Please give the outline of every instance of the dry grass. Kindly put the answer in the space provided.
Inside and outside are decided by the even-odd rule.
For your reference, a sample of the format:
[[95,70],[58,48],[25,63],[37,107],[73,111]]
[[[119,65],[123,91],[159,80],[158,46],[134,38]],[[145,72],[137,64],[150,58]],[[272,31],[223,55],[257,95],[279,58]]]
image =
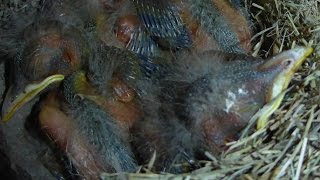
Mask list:
[[[148,173],[127,174],[123,176],[129,179],[231,179],[238,178],[251,180],[252,179],[312,179],[316,177],[320,177],[320,67],[320,10],[320,0],[265,0],[263,1],[247,2],[248,6],[251,10],[254,23],[257,28],[257,32],[251,41],[255,43],[253,56],[259,56],[266,57],[298,45],[313,46],[315,50],[313,54],[294,76],[291,85],[281,106],[274,114],[265,128],[252,132],[245,130],[241,139],[236,142],[229,143],[229,150],[219,157],[215,157],[207,153],[211,161],[204,161],[202,168],[187,174],[178,175],[164,174],[160,175],[151,173],[147,168],[142,170]],[[253,125],[259,116],[259,112],[252,119],[247,129],[252,129]],[[119,175],[114,175],[104,174],[103,178],[108,179],[119,177]]]

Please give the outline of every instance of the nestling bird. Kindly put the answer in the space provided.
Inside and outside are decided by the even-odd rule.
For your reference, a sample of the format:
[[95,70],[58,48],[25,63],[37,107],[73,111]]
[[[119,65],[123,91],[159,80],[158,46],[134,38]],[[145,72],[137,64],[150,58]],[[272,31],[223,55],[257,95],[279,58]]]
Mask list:
[[132,52],[114,47],[110,47],[103,44],[98,43],[95,49],[95,55],[93,59],[89,61],[88,70],[83,77],[79,74],[79,80],[76,85],[78,92],[82,97],[89,98],[111,114],[120,124],[124,125],[128,128],[131,126],[132,122],[140,118],[141,116],[140,108],[137,100],[138,96],[135,90],[135,81],[139,78],[141,73],[140,66],[140,59]]
[[[88,32],[83,30],[88,24],[75,11],[82,11],[72,6],[76,10],[71,11],[70,6],[65,6],[66,1],[59,1],[47,1],[45,2],[54,4],[33,17],[26,18],[22,17],[14,23],[17,27],[12,29],[9,33],[1,33],[0,51],[8,56],[8,62],[11,66],[9,71],[11,77],[9,89],[4,102],[2,111],[4,121],[9,120],[17,110],[41,91],[53,82],[62,80],[64,75],[68,75],[74,71],[85,67],[91,50],[85,37]],[[133,171],[135,167],[135,162],[130,156],[130,151],[127,147],[124,135],[121,130],[129,127],[131,118],[129,113],[131,112],[133,119],[139,117],[139,109],[132,100],[135,92],[117,78],[112,79],[110,83],[113,88],[107,101],[110,112],[106,112],[93,102],[89,101],[86,105],[73,107],[67,110],[74,110],[76,115],[78,110],[83,112],[82,117],[88,113],[99,114],[96,116],[89,116],[97,122],[101,121],[104,127],[95,127],[96,122],[92,123],[85,120],[82,129],[78,126],[74,127],[74,124],[82,124],[75,122],[80,118],[76,118],[69,121],[65,121],[70,114],[65,115],[60,104],[66,105],[67,104],[61,96],[56,93],[52,93],[47,97],[47,101],[43,103],[40,119],[44,128],[49,128],[47,132],[55,139],[60,148],[68,154],[78,169],[84,176],[97,178],[99,172],[106,171],[110,172],[121,171]],[[97,150],[100,154],[92,152],[101,146],[86,141],[93,141],[93,143],[99,143],[103,141],[104,148],[109,142],[114,149],[109,148],[104,151],[100,149]],[[86,137],[82,137],[81,133],[94,129],[96,134]],[[38,152],[34,151],[31,158],[24,158],[28,160],[38,156]],[[10,145],[11,150],[19,153],[21,150]],[[65,131],[64,130],[68,131],[65,134],[66,142],[60,139]],[[112,159],[118,152],[121,156],[121,158]],[[21,127],[14,127],[14,129],[20,129],[24,130],[23,126]],[[104,157],[109,157],[104,160],[97,162]],[[104,153],[113,152],[112,156]],[[94,160],[90,159],[92,154],[94,154]],[[81,158],[88,156],[87,161]],[[17,137],[17,141],[20,141],[21,136]],[[111,120],[115,117],[119,120]],[[35,163],[29,165],[40,165]],[[85,108],[86,112],[80,109]],[[21,153],[22,157],[26,153]],[[21,149],[28,148],[23,146]],[[19,157],[16,159],[25,159]],[[125,156],[129,156],[126,160]],[[63,2],[64,5],[59,5]],[[41,149],[36,147],[36,150]]]
[[[53,81],[59,81],[63,78],[57,74],[47,78],[52,73],[68,73],[84,62],[82,58],[79,62],[79,56],[87,53],[83,49],[83,45],[87,46],[82,43],[84,33],[83,32],[82,20],[77,19],[72,11],[62,11],[61,6],[54,9],[61,14],[54,14],[48,6],[52,3],[58,3],[62,2],[47,0],[39,6],[29,2],[28,7],[29,5],[33,11],[26,10],[24,6],[17,11],[10,9],[11,15],[8,29],[0,29],[0,57],[4,56],[6,61],[5,67],[6,75],[5,73],[7,93],[5,102],[2,105],[4,114],[11,110],[15,111],[19,107],[21,102],[25,102],[40,90],[49,84]],[[15,118],[15,122],[8,124],[1,124],[4,130],[4,136],[8,143],[8,147],[9,151],[5,152],[9,157],[12,163],[11,167],[17,171],[23,171],[23,173],[34,178],[39,178],[50,179],[50,173],[46,170],[39,157],[45,149],[46,145],[42,143],[41,138],[36,140],[32,138],[35,136],[34,131],[25,126],[29,124],[28,119],[22,118],[30,109],[30,103],[20,110]],[[28,96],[18,96],[19,91]],[[36,84],[45,79],[43,84]],[[79,47],[74,47],[77,43],[79,43]],[[71,14],[74,18],[69,18]],[[77,36],[81,33],[81,37]]]
[[[40,91],[55,81],[60,81],[64,78],[60,76],[49,76],[56,74],[69,74],[85,64],[89,57],[89,47],[86,40],[78,29],[72,26],[65,26],[60,21],[52,20],[44,20],[35,22],[26,27],[22,33],[20,34],[21,38],[14,56],[11,62],[9,86],[2,108],[2,115],[7,114],[3,119],[5,122],[12,117],[14,111],[18,110],[21,106],[31,99]],[[52,82],[48,82],[37,84],[45,79]]]
[[[227,52],[234,52],[248,55],[251,51],[251,25],[247,15],[246,11],[239,2],[230,2],[226,0],[210,1],[156,1],[133,0],[131,1],[123,1],[113,4],[119,8],[109,13],[100,13],[97,17],[97,28],[101,38],[106,44],[122,48],[124,47],[141,56],[144,63],[144,68],[152,74],[158,67],[154,59],[163,56],[168,56],[163,51],[175,51],[185,49],[193,51],[201,52],[209,50],[221,50]],[[114,37],[113,28],[116,38]],[[120,9],[119,4],[122,4]]]
[[137,165],[124,135],[124,130],[120,127],[118,123],[110,114],[106,112],[94,102],[85,98],[73,94],[71,94],[78,97],[69,97],[69,99],[64,95],[54,93],[48,95],[46,100],[42,102],[39,117],[40,125],[55,143],[60,150],[65,153],[80,175],[82,177],[86,179],[97,179],[102,172],[130,172],[135,171]]
[[247,15],[246,11],[238,1],[230,3],[228,0],[206,1],[177,1],[173,0],[169,1],[155,1],[134,0],[130,1],[113,2],[107,3],[109,7],[113,7],[110,13],[110,8],[106,8],[108,13],[98,13],[97,18],[97,27],[102,40],[107,44],[121,48],[125,47],[130,50],[138,54],[145,56],[159,56],[160,50],[171,49],[193,49],[198,51],[217,50],[247,54],[251,52],[251,25]]
[[129,130],[134,122],[141,118],[142,114],[138,103],[135,99],[135,91],[129,87],[130,81],[127,72],[134,63],[139,61],[134,54],[129,51],[97,44],[94,57],[89,63],[88,71],[79,71],[75,72],[64,81],[62,93],[51,93],[40,107],[39,117],[40,125],[62,151],[65,152],[80,174],[85,178],[97,178],[103,172],[131,172],[135,170],[137,165],[129,144]]
[[216,154],[224,150],[226,142],[237,140],[238,135],[255,113],[267,103],[273,102],[269,109],[262,114],[258,122],[259,129],[264,126],[268,118],[278,107],[284,95],[283,93],[288,86],[293,74],[307,57],[311,54],[313,48],[302,47],[298,47],[279,54],[266,60],[249,56],[215,51],[209,51],[198,54],[187,52],[183,52],[174,58],[165,77],[159,83],[161,90],[151,102],[147,104],[147,111],[153,115],[145,117],[143,121],[139,121],[133,132],[134,142],[133,146],[136,147],[138,156],[146,162],[150,159],[154,150],[158,155],[155,161],[157,170],[160,170],[172,172],[172,167],[176,157],[182,154],[186,154],[187,159],[179,158],[178,162],[191,161],[198,157],[203,157],[204,151],[210,151]]
[[88,42],[90,38],[86,37],[95,33],[90,25],[90,10],[85,1],[69,1],[59,0],[57,1],[46,1],[36,13],[26,17],[24,16],[20,17],[19,14],[15,14],[11,24],[12,30],[3,32],[0,36],[0,52],[7,57],[9,66],[6,67],[9,73],[8,88],[2,107],[2,114],[8,114],[3,118],[4,122],[11,118],[14,112],[35,96],[42,90],[54,82],[63,80],[61,76],[49,76],[59,74],[66,75],[84,66],[89,58],[90,47]]
[[179,98],[176,113],[181,117],[182,121],[189,127],[193,134],[201,134],[206,141],[210,151],[221,150],[225,143],[236,139],[236,135],[245,127],[250,119],[262,106],[276,98],[276,100],[264,114],[262,114],[258,123],[258,128],[263,127],[266,123],[267,118],[277,109],[284,95],[282,94],[288,86],[291,79],[295,71],[299,68],[302,63],[312,52],[312,48],[298,47],[264,60],[247,56],[242,56],[233,54],[219,53],[213,51],[197,55],[182,55],[183,62],[177,61],[178,65],[176,70],[177,74],[171,79],[176,79],[181,82],[182,76],[184,81],[191,85],[184,87],[178,97]]
[[[45,38],[41,41],[35,41],[37,47],[43,47],[47,50],[34,55],[25,59],[27,65],[36,70],[30,71],[38,75],[37,71],[44,70],[43,75],[38,78],[35,85],[28,89],[15,100],[12,105],[7,107],[9,110],[7,115],[4,111],[4,120],[9,120],[19,107],[32,98],[45,87],[57,78],[61,81],[67,74],[72,74],[64,83],[64,89],[62,93],[53,92],[49,94],[45,101],[41,102],[39,117],[40,125],[50,136],[57,144],[60,149],[65,152],[80,173],[87,178],[97,178],[101,172],[112,172],[131,171],[135,170],[136,164],[129,147],[128,136],[128,130],[134,122],[141,117],[141,112],[138,104],[135,98],[135,92],[129,85],[135,80],[130,77],[135,77],[134,73],[139,73],[140,69],[137,57],[128,51],[110,47],[104,45],[100,41],[96,42],[91,42],[90,48],[78,52],[82,46],[73,41],[81,41],[81,36],[72,40],[72,45],[80,45],[73,48],[68,46],[69,41],[61,38],[58,33],[57,39]],[[84,56],[66,56],[66,58],[73,58],[65,62],[64,56],[60,57],[60,51],[71,54],[76,53],[89,53]],[[38,62],[48,62],[43,64],[43,67],[50,66],[46,69],[38,69]],[[31,49],[30,51],[34,52],[33,46],[25,46]],[[56,32],[52,28],[48,28],[49,32]],[[66,65],[62,67],[56,65],[60,63]],[[46,54],[53,51],[52,57]],[[57,37],[53,33],[52,37]],[[43,59],[38,59],[39,55]],[[74,97],[79,98],[74,101]],[[16,69],[20,70],[20,66]]]
[[[112,62],[107,61],[108,64],[102,64],[106,59],[114,56],[110,53],[108,58],[99,50],[109,49],[104,46],[96,50],[99,52],[94,52],[93,45],[88,45],[87,40],[92,38],[85,37],[87,32],[81,32],[69,24],[65,26],[60,20],[46,20],[33,23],[20,34],[25,35],[20,47],[16,52],[21,54],[13,56],[21,59],[15,59],[12,74],[14,76],[11,89],[16,90],[14,95],[18,95],[16,99],[11,99],[12,90],[10,90],[3,105],[3,121],[9,120],[18,109],[24,104],[53,82],[60,81],[67,75],[79,69],[87,70],[90,81],[84,85],[91,83],[91,88],[84,91],[72,87],[73,82],[79,85],[76,78],[63,83],[67,86],[64,96],[67,92],[72,93],[74,89],[85,99],[80,102],[86,101],[90,101],[82,106],[76,105],[72,106],[70,101],[65,102],[65,97],[58,93],[52,93],[47,97],[47,101],[43,102],[39,116],[40,123],[46,131],[71,160],[83,176],[90,178],[92,177],[97,178],[102,171],[110,172],[133,171],[135,167],[135,160],[131,157],[129,148],[126,144],[127,130],[131,125],[134,120],[140,117],[140,111],[134,99],[134,91],[128,87],[118,74],[113,75],[113,66]],[[22,82],[17,90],[13,88],[16,82]],[[87,117],[93,118],[93,121],[87,121],[80,118]],[[95,61],[88,66],[88,61],[93,57]],[[79,111],[84,113],[79,118],[72,115],[79,115]],[[100,123],[103,127],[95,127],[96,123]],[[114,159],[112,159],[117,155],[122,156]],[[112,146],[106,148],[109,142]],[[128,59],[122,59],[122,63]],[[30,86],[26,84],[34,83]],[[24,84],[28,87],[23,88]],[[121,54],[127,58],[124,53]],[[97,116],[91,116],[92,113]],[[117,73],[122,74],[118,70]],[[74,124],[83,126],[75,126]],[[79,77],[75,75],[72,77]]]
[[193,42],[193,47],[197,50],[201,52],[208,50],[219,50],[232,53],[249,54],[251,51],[251,39],[252,29],[250,21],[248,17],[247,12],[240,2],[224,0],[216,0],[212,1],[208,0],[201,1],[191,0],[186,1],[174,1],[177,5],[180,14],[183,21],[186,25],[191,35]]

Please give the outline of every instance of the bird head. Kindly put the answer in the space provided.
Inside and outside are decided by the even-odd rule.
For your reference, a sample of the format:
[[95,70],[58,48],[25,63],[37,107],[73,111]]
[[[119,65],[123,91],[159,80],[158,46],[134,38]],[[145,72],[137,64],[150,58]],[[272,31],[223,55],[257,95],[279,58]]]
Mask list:
[[[174,83],[170,83],[170,88],[177,92],[176,112],[188,126],[202,134],[209,144],[213,147],[224,147],[225,142],[235,137],[247,124],[252,117],[259,109],[263,109],[257,124],[258,128],[262,128],[266,124],[269,117],[279,106],[294,74],[304,61],[314,50],[310,47],[297,47],[274,56],[265,60],[248,56],[215,51],[209,51],[205,53],[193,55],[189,53],[177,59],[177,63],[174,67],[177,74],[173,74],[173,78],[167,78]],[[178,82],[183,83],[182,87]]]
[[63,80],[64,76],[78,69],[85,64],[85,61],[88,57],[88,47],[84,39],[81,34],[77,29],[70,26],[65,27],[60,21],[50,20],[45,22],[35,22],[28,26],[21,35],[23,39],[21,43],[21,46],[17,52],[11,64],[9,86],[2,107],[2,115],[3,121],[7,121],[12,118],[13,114],[20,108],[36,96],[47,87],[51,84]]
[[266,93],[265,100],[266,103],[269,103],[266,109],[262,113],[258,121],[257,126],[258,129],[264,127],[267,122],[267,120],[270,116],[279,106],[285,94],[284,92],[287,88],[294,74],[309,55],[313,52],[313,48],[309,47],[297,47],[290,50],[281,53],[275,56],[268,59],[262,64],[257,69],[262,72],[273,71],[277,71],[277,72],[269,86]]

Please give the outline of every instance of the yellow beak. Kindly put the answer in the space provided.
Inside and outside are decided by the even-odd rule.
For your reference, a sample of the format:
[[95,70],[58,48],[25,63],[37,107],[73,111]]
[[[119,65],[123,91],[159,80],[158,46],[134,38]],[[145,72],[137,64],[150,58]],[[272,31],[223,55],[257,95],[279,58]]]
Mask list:
[[263,109],[263,111],[257,123],[257,129],[264,128],[267,123],[269,118],[276,110],[280,105],[285,95],[285,91],[287,88],[293,76],[293,75],[305,60],[313,51],[313,47],[298,47],[293,49],[292,49],[279,54],[273,57],[266,62],[264,66],[271,66],[275,64],[285,63],[285,61],[291,60],[290,65],[284,68],[282,72],[278,74],[273,83],[266,100],[267,105]]
[[[41,82],[40,83],[30,84],[24,89],[22,93],[18,94],[16,98],[11,102],[3,102],[4,106],[8,105],[8,107],[3,107],[3,114],[2,121],[4,122],[8,122],[13,116],[18,109],[31,100],[43,90],[51,84],[53,83],[62,81],[64,79],[64,75],[56,74],[58,75],[53,75],[48,77]],[[9,101],[11,100],[5,99],[5,101]]]

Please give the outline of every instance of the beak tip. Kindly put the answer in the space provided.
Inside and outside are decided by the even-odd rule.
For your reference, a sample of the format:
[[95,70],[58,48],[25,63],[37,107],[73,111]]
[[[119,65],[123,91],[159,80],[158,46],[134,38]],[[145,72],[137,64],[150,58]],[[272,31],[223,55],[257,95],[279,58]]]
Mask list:
[[2,121],[3,123],[7,123],[10,119],[7,118],[3,118]]
[[4,123],[6,123],[11,120],[14,114],[15,113],[10,112],[6,112],[5,109],[2,109],[1,116],[0,117],[0,121]]
[[306,51],[306,55],[309,56],[312,52],[313,54],[314,48],[310,46],[311,47],[308,47]]

